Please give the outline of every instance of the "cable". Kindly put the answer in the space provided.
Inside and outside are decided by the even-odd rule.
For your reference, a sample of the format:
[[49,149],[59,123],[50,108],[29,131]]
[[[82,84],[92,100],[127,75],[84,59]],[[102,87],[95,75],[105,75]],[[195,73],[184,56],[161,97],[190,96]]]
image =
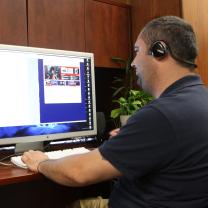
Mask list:
[[8,163],[0,162],[0,165],[7,166],[15,166],[11,163]]
[[22,155],[22,153],[13,153],[15,154],[8,155],[0,159],[0,165],[7,166],[14,166],[14,164],[9,162],[9,163],[2,162],[5,160],[14,156]]

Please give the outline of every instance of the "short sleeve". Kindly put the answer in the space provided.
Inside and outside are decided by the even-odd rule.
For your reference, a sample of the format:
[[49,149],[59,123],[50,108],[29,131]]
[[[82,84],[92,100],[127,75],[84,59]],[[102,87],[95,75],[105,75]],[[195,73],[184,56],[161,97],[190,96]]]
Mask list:
[[125,176],[133,179],[138,178],[153,171],[160,171],[161,168],[165,166],[173,160],[175,154],[176,143],[174,133],[168,120],[160,111],[151,107],[144,107],[132,116],[124,127],[122,127],[118,135],[107,141],[103,145],[98,148],[102,156],[107,160]]

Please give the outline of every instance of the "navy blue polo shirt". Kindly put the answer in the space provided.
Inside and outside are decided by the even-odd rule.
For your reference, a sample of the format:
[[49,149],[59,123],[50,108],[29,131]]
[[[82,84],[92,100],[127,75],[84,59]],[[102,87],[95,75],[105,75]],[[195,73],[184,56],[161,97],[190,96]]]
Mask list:
[[161,96],[135,113],[128,121],[127,125],[123,126],[118,135],[104,143],[99,149],[101,155],[123,174],[119,179],[110,196],[109,207],[114,208],[183,208],[208,208],[208,92],[198,76],[192,76],[187,76],[177,81],[167,88]]

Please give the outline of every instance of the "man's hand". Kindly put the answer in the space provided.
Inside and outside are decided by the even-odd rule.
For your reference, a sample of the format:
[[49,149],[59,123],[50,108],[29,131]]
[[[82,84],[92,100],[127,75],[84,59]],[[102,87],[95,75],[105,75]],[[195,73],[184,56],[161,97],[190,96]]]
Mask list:
[[29,151],[24,153],[21,159],[22,159],[22,161],[26,164],[29,169],[35,172],[38,172],[38,167],[39,163],[45,161],[49,159],[47,155],[40,151],[36,151],[30,150]]
[[108,138],[111,138],[115,136],[119,133],[120,129],[121,128],[117,128],[109,132],[110,137]]

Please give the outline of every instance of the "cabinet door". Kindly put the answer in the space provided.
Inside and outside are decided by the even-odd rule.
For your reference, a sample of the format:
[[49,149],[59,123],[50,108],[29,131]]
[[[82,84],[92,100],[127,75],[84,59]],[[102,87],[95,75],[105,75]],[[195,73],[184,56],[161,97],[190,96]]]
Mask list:
[[133,0],[131,1],[132,7],[132,24],[133,36],[132,38],[134,43],[136,40],[138,35],[141,30],[146,24],[148,22],[154,18],[165,15],[170,15],[181,16],[181,0]]
[[23,45],[27,45],[27,27],[26,6],[26,0],[0,0],[0,43],[7,44]]
[[85,50],[84,31],[84,0],[28,0],[28,37],[30,46],[50,48],[70,50],[83,51]]
[[86,51],[94,53],[95,59],[95,66],[100,67],[120,67],[111,60],[112,56],[116,56],[127,60],[129,56],[130,52],[130,30],[129,7],[124,5],[124,6],[118,4],[112,5],[114,4],[106,3],[109,1],[103,1],[86,0],[85,7],[85,12],[86,18],[85,22],[86,40]]

